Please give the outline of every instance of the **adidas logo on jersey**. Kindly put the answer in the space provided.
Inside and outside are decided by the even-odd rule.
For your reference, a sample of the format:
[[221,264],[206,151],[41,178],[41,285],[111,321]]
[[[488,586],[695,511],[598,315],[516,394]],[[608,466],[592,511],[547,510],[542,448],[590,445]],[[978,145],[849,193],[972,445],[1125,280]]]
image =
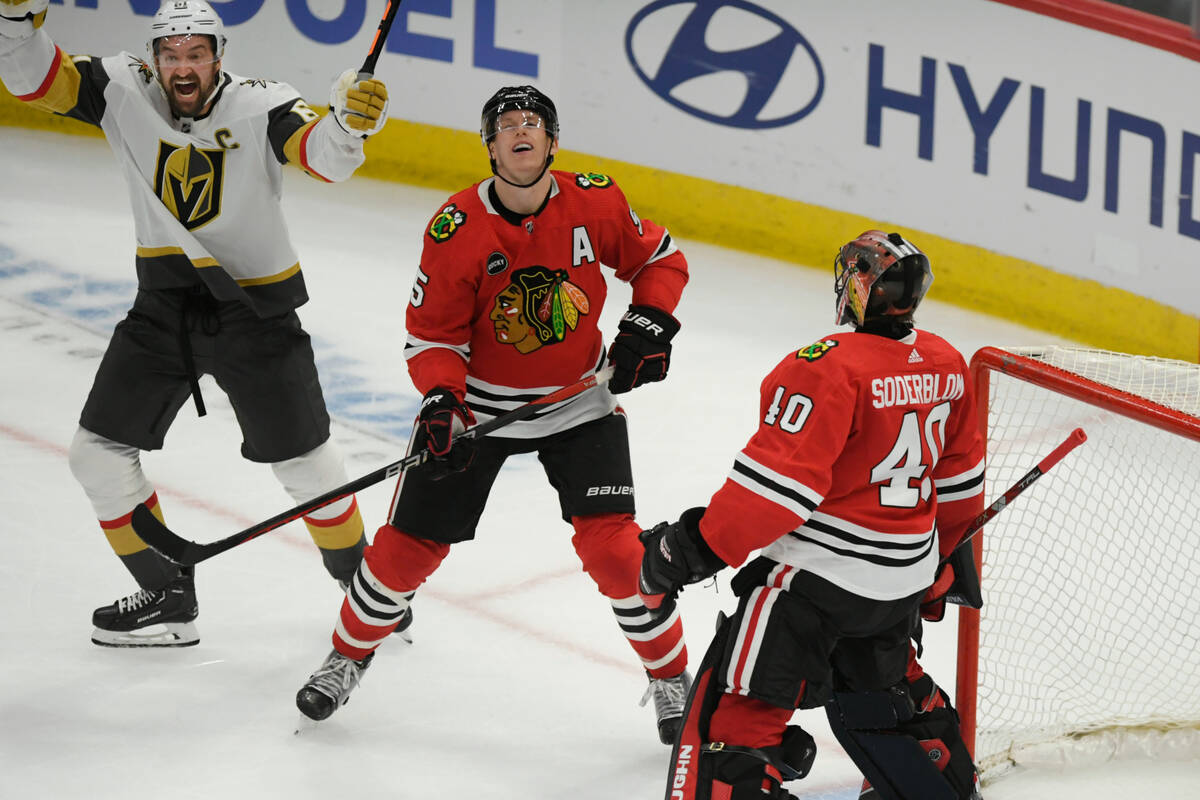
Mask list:
[[924,362],[922,361],[924,360],[914,348],[911,352],[908,358],[908,364]]

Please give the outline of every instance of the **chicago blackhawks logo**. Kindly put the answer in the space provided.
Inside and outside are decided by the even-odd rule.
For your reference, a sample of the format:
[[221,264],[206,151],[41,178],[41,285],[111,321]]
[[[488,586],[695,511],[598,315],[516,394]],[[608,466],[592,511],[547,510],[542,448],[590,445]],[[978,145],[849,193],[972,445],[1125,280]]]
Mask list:
[[584,189],[593,188],[607,188],[613,185],[613,181],[609,176],[598,173],[580,173],[576,175],[576,181],[579,186]]
[[467,217],[466,213],[453,204],[449,204],[440,211],[431,221],[428,231],[428,235],[437,242],[444,242],[454,235],[457,231],[466,221]]
[[836,340],[826,339],[814,343],[799,349],[796,353],[796,358],[812,362],[821,358],[839,344]]
[[555,344],[564,340],[568,330],[576,329],[580,316],[589,314],[590,304],[586,294],[577,286],[569,281],[565,270],[552,270],[543,266],[534,266],[515,271],[510,282],[495,298],[490,316],[498,343],[513,345],[522,354],[527,354],[545,345]]
[[189,144],[186,148],[161,141],[156,168],[154,188],[157,195],[169,212],[179,220],[188,231],[196,230],[220,215],[225,153],[223,149],[201,149]]

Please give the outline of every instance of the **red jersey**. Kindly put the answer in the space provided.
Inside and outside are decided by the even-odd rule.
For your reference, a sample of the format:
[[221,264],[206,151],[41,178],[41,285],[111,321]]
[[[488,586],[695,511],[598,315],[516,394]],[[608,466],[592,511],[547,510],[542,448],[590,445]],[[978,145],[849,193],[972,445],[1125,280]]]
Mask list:
[[[687,263],[665,228],[635,215],[618,186],[608,176],[551,171],[552,186],[545,205],[532,215],[518,216],[500,206],[490,178],[449,198],[430,221],[407,315],[406,361],[416,388],[424,394],[436,386],[444,386],[464,398],[480,422],[593,373],[603,364],[604,340],[597,324],[608,292],[603,266],[613,270],[616,278],[633,284],[633,303],[673,312],[687,280]],[[507,426],[493,435],[526,438],[548,435],[611,413],[617,401],[605,388],[598,388],[540,413],[532,419]]]
[[949,553],[979,509],[983,492],[984,448],[963,356],[935,334],[917,330],[900,340],[857,331],[829,336],[784,358],[762,382],[759,429],[738,456],[724,485],[713,497],[701,522],[701,532],[716,554],[733,566],[739,564],[754,550],[763,546],[763,555],[817,575],[855,594],[879,600],[899,599],[930,586],[940,554]]

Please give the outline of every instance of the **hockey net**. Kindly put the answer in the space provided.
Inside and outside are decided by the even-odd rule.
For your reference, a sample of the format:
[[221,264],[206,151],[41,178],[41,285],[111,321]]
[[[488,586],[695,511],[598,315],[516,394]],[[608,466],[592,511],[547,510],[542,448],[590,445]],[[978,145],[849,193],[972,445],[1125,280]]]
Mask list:
[[989,524],[974,543],[981,568],[984,608],[959,614],[958,703],[966,737],[986,782],[1016,765],[1085,764],[1121,757],[1200,758],[1200,365],[1105,351],[1057,347],[981,349],[970,362],[988,451],[986,503],[990,503],[1076,427],[1083,427],[1089,439]]

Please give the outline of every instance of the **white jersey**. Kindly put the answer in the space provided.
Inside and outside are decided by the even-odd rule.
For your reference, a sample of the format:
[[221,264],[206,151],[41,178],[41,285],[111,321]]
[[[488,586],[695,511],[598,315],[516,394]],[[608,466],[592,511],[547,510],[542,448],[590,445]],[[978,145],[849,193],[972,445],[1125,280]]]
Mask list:
[[34,106],[100,126],[118,159],[126,181],[136,223],[138,285],[149,290],[205,284],[218,299],[244,302],[264,317],[286,312],[308,300],[297,256],[291,245],[280,202],[283,164],[292,162],[323,181],[346,180],[364,160],[362,139],[344,132],[332,117],[320,118],[290,85],[221,73],[209,113],[195,118],[175,118],[148,64],[128,52],[100,59],[84,56],[67,57],[42,30],[0,58],[0,79],[13,94]]

